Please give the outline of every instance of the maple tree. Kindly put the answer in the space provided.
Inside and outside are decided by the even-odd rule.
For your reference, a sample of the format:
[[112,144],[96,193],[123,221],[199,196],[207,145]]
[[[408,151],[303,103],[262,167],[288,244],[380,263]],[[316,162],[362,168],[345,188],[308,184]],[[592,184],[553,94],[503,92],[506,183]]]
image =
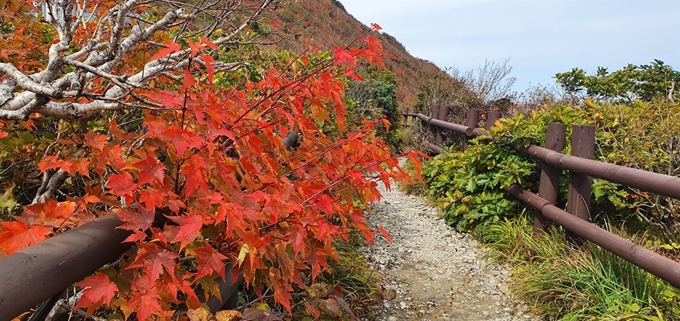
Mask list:
[[[199,312],[205,302],[197,293],[199,288],[210,296],[218,295],[217,280],[226,278],[226,264],[234,264],[233,274],[241,273],[249,286],[261,295],[263,288],[272,288],[275,300],[289,311],[294,286],[302,288],[314,281],[334,255],[331,243],[357,229],[371,242],[373,235],[363,215],[366,206],[380,197],[375,180],[411,180],[399,167],[388,146],[373,134],[376,124],[390,128],[387,120],[366,121],[358,128],[347,128],[344,94],[347,79],[360,79],[354,72],[361,64],[382,64],[382,44],[364,35],[351,47],[334,47],[330,54],[311,49],[299,55],[281,51],[256,66],[244,60],[233,61],[239,47],[252,41],[247,28],[265,10],[283,4],[279,1],[226,1],[227,6],[217,11],[209,1],[170,10],[164,15],[151,14],[160,7],[137,1],[80,3],[75,1],[45,2],[54,19],[41,20],[34,5],[14,0],[0,0],[2,32],[0,75],[0,150],[3,172],[11,173],[1,183],[16,192],[18,205],[8,208],[15,220],[0,222],[0,255],[8,255],[104,215],[116,214],[124,223],[118,228],[132,232],[125,241],[135,245],[117,261],[75,285],[83,289],[77,308],[86,308],[90,314],[102,306],[122,314],[125,319],[169,319],[183,307]],[[196,27],[190,24],[203,15],[234,22],[232,29],[215,22]],[[27,51],[21,45],[37,29],[47,33]],[[298,137],[295,148],[284,145],[284,137]],[[417,163],[416,154],[407,154]],[[177,3],[165,2],[171,9]]]

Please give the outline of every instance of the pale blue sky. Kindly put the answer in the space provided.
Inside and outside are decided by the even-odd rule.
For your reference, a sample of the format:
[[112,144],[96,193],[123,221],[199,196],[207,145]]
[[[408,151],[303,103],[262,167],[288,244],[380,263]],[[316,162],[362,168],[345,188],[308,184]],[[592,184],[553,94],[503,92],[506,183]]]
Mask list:
[[630,63],[641,65],[659,59],[680,70],[680,0],[451,0],[340,0],[350,14],[367,25],[374,22],[382,26],[384,31],[396,37],[412,55],[432,61],[440,67],[457,67],[462,70],[472,69],[484,63],[484,59],[497,60],[511,58],[512,73],[517,79],[515,90],[522,91],[532,84],[554,84],[554,73],[570,70],[574,67],[580,67],[589,72],[594,72],[597,66],[609,67],[611,72]]

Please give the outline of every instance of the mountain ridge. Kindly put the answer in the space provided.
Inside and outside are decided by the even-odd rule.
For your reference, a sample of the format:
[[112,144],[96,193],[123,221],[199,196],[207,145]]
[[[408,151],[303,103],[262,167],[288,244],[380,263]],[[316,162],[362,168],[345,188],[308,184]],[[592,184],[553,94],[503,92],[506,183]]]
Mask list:
[[269,13],[266,18],[271,20],[272,24],[282,26],[277,46],[298,52],[306,50],[309,44],[323,50],[330,50],[332,45],[343,46],[350,43],[361,35],[367,32],[373,37],[381,41],[385,49],[398,59],[384,58],[386,66],[395,73],[398,81],[397,95],[400,106],[407,107],[416,105],[421,87],[431,77],[438,76],[452,84],[457,83],[454,79],[430,61],[411,55],[403,44],[394,37],[386,32],[369,31],[369,27],[365,25],[349,13],[339,0],[304,0],[294,2]]

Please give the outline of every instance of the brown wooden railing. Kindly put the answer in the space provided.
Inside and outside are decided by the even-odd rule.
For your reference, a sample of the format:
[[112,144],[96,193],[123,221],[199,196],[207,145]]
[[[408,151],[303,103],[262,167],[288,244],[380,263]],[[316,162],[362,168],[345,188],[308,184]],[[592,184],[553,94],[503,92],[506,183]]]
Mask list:
[[[516,151],[526,156],[542,161],[542,167],[538,195],[524,189],[517,185],[507,186],[504,190],[524,203],[538,210],[534,225],[535,234],[543,232],[553,223],[559,224],[567,230],[566,239],[569,244],[577,247],[586,241],[590,241],[666,281],[680,289],[680,263],[665,257],[603,229],[590,222],[591,183],[593,177],[680,200],[680,177],[665,175],[606,163],[593,160],[595,137],[595,126],[577,125],[572,128],[572,155],[561,154],[566,134],[565,124],[550,123],[548,127],[545,147],[533,145],[526,147],[519,144],[511,145]],[[466,125],[451,123],[444,120],[446,114],[440,111],[448,108],[432,107],[430,116],[419,113],[405,113],[404,117],[416,117],[429,126],[430,135],[425,144],[436,154],[443,153],[441,134],[442,129],[449,130],[465,135],[469,138],[487,134],[490,128],[501,115],[493,111],[487,114],[486,131],[478,128],[480,112],[472,109],[467,111]],[[566,211],[555,206],[559,191],[559,176],[562,170],[569,171],[569,186]]]

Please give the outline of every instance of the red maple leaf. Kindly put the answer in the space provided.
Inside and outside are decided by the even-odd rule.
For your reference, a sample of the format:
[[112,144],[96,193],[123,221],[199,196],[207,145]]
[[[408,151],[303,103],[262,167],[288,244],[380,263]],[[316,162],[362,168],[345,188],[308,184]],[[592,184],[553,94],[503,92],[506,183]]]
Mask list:
[[184,248],[187,244],[194,241],[197,235],[200,231],[203,225],[203,218],[197,214],[192,216],[166,216],[171,220],[178,224],[179,226],[176,232],[170,240],[172,242],[180,242],[180,249]]
[[137,209],[124,208],[116,210],[115,213],[124,223],[116,228],[120,229],[130,230],[132,231],[139,230],[144,231],[151,227],[154,221],[155,215],[155,211],[149,211],[143,208]]
[[307,237],[307,233],[304,227],[297,224],[291,227],[289,232],[290,236],[290,241],[293,248],[294,254],[297,256],[304,247],[305,240]]
[[120,174],[114,174],[110,175],[107,183],[107,187],[112,190],[111,191],[114,195],[119,196],[134,196],[134,192],[137,186],[134,182],[132,175],[128,172],[124,172]]
[[141,231],[137,230],[136,230],[129,236],[124,240],[123,239],[123,243],[130,242],[128,243],[133,243],[138,241],[142,241],[146,239],[147,238],[147,234]]
[[202,43],[208,47],[214,50],[218,50],[218,46],[213,42],[208,39],[209,38],[204,37],[200,39],[201,43]]
[[158,159],[149,153],[147,153],[144,159],[125,167],[124,169],[135,169],[139,170],[137,185],[141,186],[147,183],[149,183],[155,178],[159,182],[163,182],[164,173],[166,168],[163,164],[158,161]]
[[71,173],[78,173],[85,177],[89,178],[90,160],[89,158],[82,158],[78,160],[70,160],[71,164],[70,168],[68,172]]
[[167,250],[154,243],[141,243],[142,252],[137,257],[134,262],[128,266],[128,269],[137,268],[141,268],[148,279],[152,283],[160,277],[163,273],[163,268],[170,274],[174,274],[176,269],[176,264],[175,260],[179,257],[176,253]]
[[172,296],[174,300],[178,301],[178,295],[179,291],[180,291],[186,294],[186,305],[191,309],[196,309],[203,305],[202,304],[199,299],[195,291],[193,286],[192,288],[192,282],[186,280],[188,275],[184,279],[180,280],[173,280],[167,277],[163,277],[164,285],[164,289]]
[[198,259],[198,271],[196,277],[196,279],[211,275],[213,272],[217,272],[220,277],[226,280],[225,273],[225,263],[224,263],[227,259],[227,257],[218,252],[211,246],[211,245],[207,244],[203,247],[199,248],[192,251]]
[[164,44],[165,48],[158,51],[151,59],[151,61],[159,59],[167,56],[174,52],[181,50],[181,45],[177,43],[167,43],[169,44]]
[[318,208],[323,211],[329,215],[332,215],[334,212],[333,203],[334,203],[331,197],[327,195],[321,195],[316,203],[317,207]]
[[0,222],[3,232],[0,232],[0,250],[4,251],[8,255],[25,248],[38,243],[46,239],[46,236],[53,231],[43,226],[30,226],[23,222]]
[[169,140],[175,148],[179,156],[183,155],[186,150],[192,148],[197,148],[203,146],[204,140],[200,136],[195,133],[180,128],[176,125],[174,125],[169,128],[161,133],[161,137]]
[[347,50],[343,48],[335,47],[333,47],[333,56],[335,60],[336,65],[341,65],[345,63],[345,62],[349,63],[350,67],[351,67],[354,61],[354,58],[351,53]]
[[144,293],[133,296],[128,303],[128,306],[132,308],[136,312],[138,320],[148,320],[151,315],[155,312],[158,313],[162,313],[163,309],[161,307],[159,303],[159,298],[157,294],[151,293]]
[[98,134],[91,132],[84,134],[85,140],[85,146],[88,146],[100,152],[104,150],[104,147],[107,141],[107,136],[105,135]]
[[207,169],[202,159],[198,157],[192,157],[186,161],[184,165],[180,171],[181,174],[186,176],[185,195],[188,196],[192,195],[197,190],[205,191],[209,190],[208,184],[206,180],[207,175],[206,174]]
[[150,211],[164,204],[164,201],[167,194],[164,192],[150,187],[139,191],[139,202],[144,204],[145,208]]
[[111,282],[108,276],[100,272],[96,272],[95,275],[89,277],[75,284],[77,286],[83,288],[82,296],[74,308],[75,309],[83,307],[87,307],[91,310],[99,308],[102,304],[106,304],[108,306],[111,300],[119,290],[117,286],[114,282]]

